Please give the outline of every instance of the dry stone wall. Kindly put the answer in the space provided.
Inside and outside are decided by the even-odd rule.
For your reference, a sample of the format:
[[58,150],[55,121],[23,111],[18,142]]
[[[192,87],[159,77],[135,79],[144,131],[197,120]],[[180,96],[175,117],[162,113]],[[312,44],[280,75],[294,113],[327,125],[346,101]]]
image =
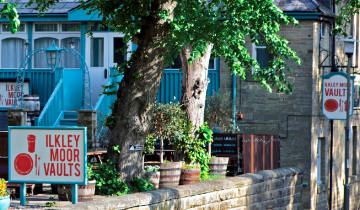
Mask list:
[[122,209],[143,210],[162,209],[166,210],[171,209],[231,209],[235,210],[260,209],[302,209],[301,202],[303,173],[301,169],[293,167],[262,171],[252,174],[246,174],[219,180],[216,180],[171,188],[163,188],[158,190],[141,193],[130,194],[118,197],[110,197],[105,199],[86,202],[64,207],[63,209]]

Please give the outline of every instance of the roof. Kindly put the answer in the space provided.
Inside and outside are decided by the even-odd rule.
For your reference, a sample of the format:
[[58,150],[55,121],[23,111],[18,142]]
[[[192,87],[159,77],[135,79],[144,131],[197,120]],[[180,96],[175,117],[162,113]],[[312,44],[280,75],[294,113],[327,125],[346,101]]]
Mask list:
[[[71,10],[79,6],[80,5],[79,0],[61,0],[58,2],[54,4],[56,5],[51,6],[46,13],[47,14],[65,14]],[[38,14],[38,12],[39,11],[35,10],[36,5],[33,4],[27,7],[26,8],[26,4],[30,1],[28,0],[8,0],[6,1],[12,3],[16,3],[18,4],[17,9],[18,13],[21,14]],[[1,7],[4,5],[3,3]]]
[[319,12],[327,16],[334,16],[333,13],[330,8],[330,1],[326,0],[274,0],[274,3],[281,9],[285,12]]

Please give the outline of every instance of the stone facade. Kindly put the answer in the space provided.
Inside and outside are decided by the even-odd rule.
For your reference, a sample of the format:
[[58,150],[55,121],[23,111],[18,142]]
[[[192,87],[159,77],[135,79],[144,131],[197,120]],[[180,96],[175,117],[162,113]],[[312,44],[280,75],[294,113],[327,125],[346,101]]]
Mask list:
[[[280,135],[281,139],[280,148],[280,167],[296,166],[304,170],[304,176],[303,205],[304,209],[328,209],[329,178],[330,174],[329,163],[331,131],[330,120],[326,119],[322,113],[321,95],[322,75],[330,73],[332,44],[329,22],[318,20],[299,20],[299,27],[287,26],[282,26],[280,33],[288,40],[290,47],[296,51],[302,62],[300,66],[290,63],[293,71],[287,74],[294,87],[294,92],[289,96],[278,92],[269,93],[256,82],[249,79],[243,81],[237,80],[237,112],[244,113],[244,119],[237,122],[238,132],[256,134],[271,134]],[[333,153],[334,157],[333,168],[332,197],[332,209],[338,209],[342,208],[344,196],[345,162],[344,158],[345,138],[345,121],[335,119],[333,129],[334,148]],[[351,209],[358,209],[360,203],[359,180],[358,176],[359,170],[359,141],[353,139],[359,139],[359,130],[360,110],[356,109],[351,121],[352,130],[350,140],[350,157],[349,161],[351,178]],[[220,92],[232,91],[232,77],[222,61],[221,63]],[[346,65],[347,61],[342,51],[341,41],[336,37],[337,48],[336,52],[339,65]],[[353,56],[353,63],[357,65],[359,58],[359,52]],[[321,168],[318,168],[317,161],[321,154]],[[325,31],[322,35],[320,29],[323,23]],[[318,147],[321,142],[321,153],[318,152]],[[252,49],[249,43],[248,50]],[[355,37],[359,37],[358,33]]]
[[131,194],[118,197],[112,197],[104,199],[100,202],[96,200],[89,202],[80,203],[62,208],[63,209],[125,209],[139,210],[162,209],[166,210],[173,209],[205,209],[222,210],[231,209],[235,210],[262,209],[270,209],[274,210],[283,209],[302,209],[301,203],[302,189],[302,171],[297,168],[279,168],[281,169],[262,171],[252,174],[246,174],[235,177],[198,183],[189,185],[182,185],[178,187],[161,189],[142,193]]

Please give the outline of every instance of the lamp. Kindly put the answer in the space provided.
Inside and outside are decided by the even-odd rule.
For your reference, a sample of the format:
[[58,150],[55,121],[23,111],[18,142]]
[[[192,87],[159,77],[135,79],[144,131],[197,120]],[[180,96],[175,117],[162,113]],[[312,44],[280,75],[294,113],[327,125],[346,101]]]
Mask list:
[[58,54],[60,50],[60,48],[56,47],[55,42],[53,41],[51,46],[45,49],[47,60],[47,64],[53,69],[57,66],[59,57]]
[[345,38],[347,39],[342,39],[342,40],[344,43],[344,50],[345,54],[350,55],[352,55],[354,52],[354,44],[356,41],[355,39],[349,38]]
[[72,38],[70,42],[70,47],[71,49],[75,49],[75,42]]

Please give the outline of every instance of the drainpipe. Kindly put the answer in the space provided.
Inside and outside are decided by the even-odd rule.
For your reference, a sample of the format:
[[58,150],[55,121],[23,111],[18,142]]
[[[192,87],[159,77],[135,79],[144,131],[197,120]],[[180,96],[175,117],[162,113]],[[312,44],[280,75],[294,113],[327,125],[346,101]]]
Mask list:
[[236,76],[237,75],[233,74],[233,96],[232,94],[233,101],[233,132],[235,132],[236,128]]

